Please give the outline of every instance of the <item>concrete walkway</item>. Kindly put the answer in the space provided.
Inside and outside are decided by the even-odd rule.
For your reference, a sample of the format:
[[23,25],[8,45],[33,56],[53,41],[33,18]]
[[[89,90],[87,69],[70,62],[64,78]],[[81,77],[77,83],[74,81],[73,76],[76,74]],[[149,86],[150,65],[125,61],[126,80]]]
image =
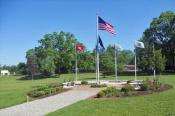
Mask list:
[[90,88],[87,86],[75,86],[72,90],[59,94],[49,97],[37,100],[31,102],[25,103],[18,105],[3,109],[0,110],[0,116],[42,116],[50,112],[52,112],[79,101],[90,97],[96,94],[101,89]]

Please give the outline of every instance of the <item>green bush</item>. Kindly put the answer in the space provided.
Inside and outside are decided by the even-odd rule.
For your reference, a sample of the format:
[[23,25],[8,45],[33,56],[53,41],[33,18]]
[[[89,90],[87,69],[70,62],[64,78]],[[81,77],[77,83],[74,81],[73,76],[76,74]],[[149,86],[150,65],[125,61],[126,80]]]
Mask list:
[[57,90],[55,91],[59,91],[63,90],[63,86],[58,87],[54,88]]
[[127,84],[123,87],[122,87],[121,91],[127,93],[131,91],[134,91],[134,87],[129,84]]
[[51,90],[51,94],[52,93],[56,92],[56,88],[48,88]]
[[44,90],[45,94],[45,95],[50,94],[51,94],[51,92],[50,88],[48,88]]
[[106,89],[101,91],[96,95],[98,97],[96,98],[107,97],[121,97],[123,95],[123,91],[122,93],[119,89],[118,91],[115,87],[107,87]]
[[126,95],[131,96],[134,94],[134,91],[128,91],[126,94]]
[[104,97],[105,95],[106,94],[102,91],[98,92],[100,93],[97,93],[96,97],[97,95],[97,99],[98,98]]
[[86,81],[81,81],[81,84],[84,85],[88,85],[88,82]]
[[90,87],[94,88],[98,88],[107,87],[107,85],[105,84],[97,84],[95,83],[90,85],[92,86]]
[[37,86],[36,89],[38,91],[42,91],[48,88],[48,86],[44,86],[46,85],[42,86]]
[[113,96],[118,97],[120,97],[124,95],[124,93],[119,90],[116,90],[113,95]]
[[160,82],[158,78],[157,78],[153,81],[153,85],[156,90],[157,90],[161,87],[162,83]]
[[104,90],[102,91],[106,94],[105,95],[113,93],[117,90],[115,87],[108,87]]
[[106,95],[106,97],[121,97],[123,94],[124,93],[119,90],[115,89],[110,89],[110,92],[108,88]]
[[39,97],[45,95],[45,92],[43,91],[39,91],[33,90],[35,91],[30,91],[28,94],[29,96],[34,97]]
[[141,91],[145,91],[150,89],[150,85],[148,83],[144,82],[142,83],[144,84],[140,84],[140,89]]

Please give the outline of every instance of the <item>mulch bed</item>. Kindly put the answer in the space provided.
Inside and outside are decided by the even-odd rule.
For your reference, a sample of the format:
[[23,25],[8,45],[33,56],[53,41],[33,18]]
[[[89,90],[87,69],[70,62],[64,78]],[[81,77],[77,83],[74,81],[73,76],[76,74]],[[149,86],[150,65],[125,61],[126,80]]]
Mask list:
[[[174,87],[171,85],[166,84],[162,85],[159,89],[155,90],[139,91],[135,91],[133,95],[131,97],[134,96],[142,96],[151,94],[155,93],[162,92],[172,89]],[[102,100],[106,99],[110,99],[123,98],[129,97],[131,96],[125,95],[124,95],[120,97],[113,97],[115,96],[111,97],[106,97],[98,98],[95,96],[90,97],[89,99],[102,99]]]
[[139,96],[151,94],[153,93],[166,91],[173,88],[173,86],[167,84],[163,84],[165,85],[162,85],[159,89],[155,90],[141,91],[136,91],[134,95],[135,96]]
[[31,97],[35,99],[40,99],[44,98],[58,94],[71,90],[72,89],[65,89],[60,91],[59,91],[46,95],[45,95],[38,97]]

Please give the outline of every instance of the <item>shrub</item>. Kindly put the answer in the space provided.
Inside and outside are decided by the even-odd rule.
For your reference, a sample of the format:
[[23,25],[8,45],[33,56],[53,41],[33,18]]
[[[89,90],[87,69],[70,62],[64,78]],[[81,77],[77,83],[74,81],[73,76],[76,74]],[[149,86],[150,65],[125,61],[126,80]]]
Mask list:
[[150,85],[148,83],[144,82],[142,83],[144,84],[140,84],[140,89],[141,91],[145,91],[150,89]]
[[42,91],[48,88],[48,86],[44,86],[46,85],[42,86],[37,86],[36,89],[38,91]]
[[87,85],[89,83],[86,81],[81,81],[82,86],[83,85]]
[[45,92],[43,91],[39,91],[33,90],[35,91],[30,91],[28,94],[29,96],[34,97],[39,97],[45,95]]
[[105,95],[106,94],[102,91],[98,92],[100,93],[97,93],[96,97],[97,95],[97,99],[98,98],[104,97]]
[[59,91],[63,90],[63,86],[58,87],[54,88],[57,90],[55,91]]
[[162,83],[160,82],[158,78],[157,78],[153,81],[153,85],[156,90],[157,90],[161,87]]
[[44,90],[45,94],[45,95],[50,94],[51,94],[51,92],[50,88],[48,88]]
[[128,91],[126,94],[126,95],[131,96],[135,93],[132,91]]
[[127,84],[123,87],[122,87],[121,91],[127,93],[131,91],[134,91],[134,87],[129,84]]
[[115,90],[111,92],[106,94],[106,97],[119,97],[123,95],[121,91],[116,89]]
[[119,90],[117,90],[115,91],[113,96],[118,97],[120,97],[124,95],[124,93]]
[[102,91],[106,94],[105,95],[113,93],[117,90],[116,89],[115,87],[108,87],[104,90]]
[[95,83],[90,85],[92,86],[90,87],[94,88],[98,88],[107,87],[107,85],[105,84],[97,84]]
[[56,88],[49,88],[51,92],[52,93],[56,92]]

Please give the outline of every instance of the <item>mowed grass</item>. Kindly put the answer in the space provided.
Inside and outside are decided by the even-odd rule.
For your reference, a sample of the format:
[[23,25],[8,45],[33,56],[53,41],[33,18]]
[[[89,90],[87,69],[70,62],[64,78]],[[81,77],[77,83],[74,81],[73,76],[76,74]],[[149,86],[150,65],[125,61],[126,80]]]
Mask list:
[[[48,116],[175,116],[175,88],[174,90],[175,82],[175,75],[162,75],[164,76],[159,76],[161,82],[166,83],[173,85],[173,89],[170,90],[165,92],[156,93],[148,95],[142,96],[124,98],[112,99],[104,99],[94,100],[90,99],[86,100],[83,100],[74,104],[64,108],[52,113],[49,113]],[[141,79],[145,79],[149,77],[150,78],[152,78],[148,76],[142,76],[137,78]],[[121,77],[121,79],[134,79],[134,77]],[[113,79],[115,79],[112,77],[108,77]]]

